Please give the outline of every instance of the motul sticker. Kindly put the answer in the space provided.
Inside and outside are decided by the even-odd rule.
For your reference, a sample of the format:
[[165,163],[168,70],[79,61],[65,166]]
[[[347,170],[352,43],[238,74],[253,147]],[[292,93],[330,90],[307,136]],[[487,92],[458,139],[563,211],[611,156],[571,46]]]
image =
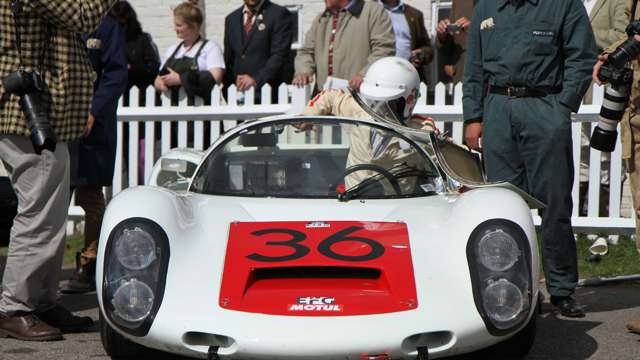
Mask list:
[[343,312],[343,306],[339,304],[335,304],[335,298],[327,297],[299,297],[296,304],[292,304],[288,305],[288,311],[293,312],[305,312],[309,311],[322,312]]
[[313,228],[329,228],[330,226],[331,225],[325,222],[312,222],[307,224],[304,226],[308,229]]

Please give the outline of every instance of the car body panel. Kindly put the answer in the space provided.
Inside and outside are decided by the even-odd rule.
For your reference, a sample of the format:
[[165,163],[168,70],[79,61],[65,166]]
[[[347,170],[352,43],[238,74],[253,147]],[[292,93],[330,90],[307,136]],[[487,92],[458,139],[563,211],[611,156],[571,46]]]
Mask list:
[[[495,219],[506,219],[516,224],[523,230],[530,249],[531,300],[527,318],[534,316],[538,293],[538,269],[537,240],[529,205],[520,194],[507,186],[491,185],[457,191],[448,190],[428,196],[386,199],[306,199],[207,195],[186,191],[173,191],[159,187],[145,186],[125,190],[112,199],[105,213],[100,240],[96,276],[98,283],[103,281],[105,253],[111,230],[124,220],[134,217],[143,217],[155,222],[166,232],[171,250],[162,303],[147,334],[141,337],[132,336],[118,327],[106,316],[106,321],[122,336],[145,346],[182,355],[206,358],[209,346],[219,346],[218,354],[224,359],[338,359],[360,359],[363,354],[387,354],[393,358],[415,359],[417,346],[428,346],[430,357],[436,358],[470,352],[495,344],[515,334],[527,321],[503,336],[491,336],[476,306],[466,251],[470,236],[480,223]],[[233,266],[225,273],[225,262],[229,253],[229,239],[234,233],[233,224],[270,223],[295,224],[384,223],[404,225],[409,248],[404,254],[411,257],[403,266],[410,266],[415,284],[415,308],[364,314],[285,315],[261,312],[259,298],[252,299],[252,311],[229,309],[222,296],[223,276],[239,276]],[[299,293],[289,290],[290,298],[278,297],[264,299],[265,304],[276,301],[282,306],[290,305],[302,297],[324,297],[339,300],[328,285],[325,293]],[[224,135],[205,153],[203,160],[230,137],[255,124],[268,123],[268,119],[244,124]],[[324,263],[312,257],[312,265],[354,265],[347,262],[329,261]],[[101,311],[105,311],[102,286],[97,286]],[[255,253],[255,249],[241,248],[240,256]],[[437,164],[437,156],[426,154]]]
[[[192,194],[179,195],[160,188],[143,187],[123,192],[114,199],[105,216],[104,229],[112,228],[121,221],[140,213],[141,208],[156,208],[164,211],[149,212],[148,217],[162,226],[168,234],[172,252],[166,282],[166,289],[162,305],[148,335],[134,340],[149,347],[190,355],[206,353],[206,346],[184,344],[186,333],[216,334],[234,340],[229,347],[220,349],[220,354],[240,357],[283,358],[314,354],[314,358],[333,357],[343,353],[355,356],[361,352],[392,351],[395,356],[409,357],[416,354],[402,347],[413,335],[437,332],[451,332],[451,340],[440,348],[430,349],[433,355],[452,355],[482,348],[498,342],[503,338],[490,335],[475,307],[466,258],[464,254],[469,236],[477,224],[489,219],[508,218],[520,225],[528,236],[532,248],[536,248],[535,232],[528,206],[516,193],[500,188],[470,190],[464,194],[392,201],[380,200],[353,201],[344,203],[333,200],[318,200],[310,203],[306,200],[234,198]],[[226,310],[218,305],[229,225],[236,221],[256,221],[390,221],[407,223],[419,306],[413,311],[363,316],[319,317],[276,316]],[[532,251],[532,270],[538,267],[537,253]],[[100,244],[102,256],[108,232],[103,232]],[[103,259],[99,257],[97,278],[101,280]],[[502,206],[478,208],[479,204],[498,203]],[[533,271],[533,283],[537,293],[537,271]]]

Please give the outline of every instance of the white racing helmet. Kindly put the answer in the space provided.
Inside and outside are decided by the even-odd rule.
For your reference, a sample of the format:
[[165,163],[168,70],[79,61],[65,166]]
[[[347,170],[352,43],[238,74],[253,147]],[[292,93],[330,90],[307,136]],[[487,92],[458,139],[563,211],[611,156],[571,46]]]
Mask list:
[[386,57],[376,61],[369,67],[359,90],[359,94],[360,100],[370,107],[364,110],[373,111],[378,115],[391,120],[394,120],[402,125],[406,125],[411,116],[419,95],[420,78],[418,73],[414,66],[408,61],[399,57]]

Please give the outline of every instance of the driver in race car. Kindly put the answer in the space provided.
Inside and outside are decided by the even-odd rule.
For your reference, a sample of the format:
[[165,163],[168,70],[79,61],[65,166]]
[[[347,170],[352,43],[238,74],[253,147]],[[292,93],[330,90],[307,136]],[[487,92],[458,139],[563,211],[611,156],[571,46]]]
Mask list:
[[[403,126],[430,131],[437,131],[431,118],[412,114],[419,94],[419,74],[411,63],[401,57],[385,57],[374,62],[369,68],[360,87],[359,92],[352,90],[348,92],[336,89],[324,90],[312,99],[302,114],[309,116],[318,116],[329,115],[362,119],[381,117],[392,122]],[[357,164],[372,164],[380,166],[387,170],[401,164],[420,169],[424,168],[424,160],[408,143],[398,136],[389,136],[388,132],[365,126],[344,126],[349,137],[350,147],[346,165],[348,169]],[[345,185],[348,190],[377,173],[371,170],[361,170],[349,174],[345,179]],[[413,190],[416,178],[401,178],[399,183],[403,193]],[[296,126],[301,130],[311,130],[306,122]]]

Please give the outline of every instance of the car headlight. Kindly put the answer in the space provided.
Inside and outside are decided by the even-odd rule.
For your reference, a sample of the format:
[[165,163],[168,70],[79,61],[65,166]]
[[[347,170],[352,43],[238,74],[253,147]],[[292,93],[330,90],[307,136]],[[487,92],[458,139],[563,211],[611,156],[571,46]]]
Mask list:
[[140,218],[131,218],[120,223],[111,231],[105,251],[102,290],[102,298],[106,316],[119,328],[135,336],[143,336],[147,333],[160,306],[163,296],[169,257],[169,244],[167,236],[160,226],[151,220]]
[[467,255],[476,306],[485,323],[489,332],[494,335],[504,335],[520,325],[527,319],[532,300],[531,250],[526,235],[520,226],[510,221],[501,219],[494,219],[482,223],[472,232],[467,247]]
[[483,304],[488,316],[498,322],[505,323],[513,320],[520,314],[524,306],[523,296],[522,292],[516,285],[505,279],[492,282],[486,287],[484,291]]
[[156,258],[155,247],[155,243],[148,232],[147,232],[137,227],[133,229],[124,229],[122,236],[116,240],[116,255],[121,264],[126,268],[130,270],[141,270],[148,267]]
[[145,319],[150,314],[154,298],[153,290],[145,283],[133,278],[131,280],[125,281],[117,289],[113,296],[112,303],[114,307],[114,313],[119,317],[129,322],[137,322]]
[[517,261],[521,252],[515,239],[508,233],[501,229],[494,229],[486,232],[478,242],[478,256],[481,263],[490,270],[495,271],[505,271],[511,268]]

